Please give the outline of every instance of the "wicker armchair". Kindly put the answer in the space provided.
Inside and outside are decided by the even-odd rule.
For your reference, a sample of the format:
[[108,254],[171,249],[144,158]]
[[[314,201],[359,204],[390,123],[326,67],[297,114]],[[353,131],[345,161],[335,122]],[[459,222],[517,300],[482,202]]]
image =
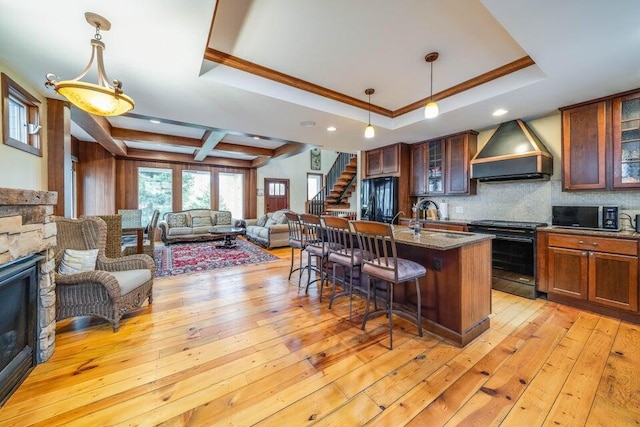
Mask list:
[[113,215],[99,215],[98,217],[104,220],[107,227],[107,231],[105,253],[106,257],[111,258],[118,258],[122,256],[122,247],[121,243],[122,239],[122,216],[118,213]]
[[[118,332],[121,315],[140,307],[147,298],[152,304],[152,289],[155,267],[153,260],[145,254],[116,258],[106,258],[105,253],[107,227],[105,222],[97,217],[74,219],[55,217],[57,229],[57,244],[55,251],[56,272],[55,277],[57,295],[56,306],[56,321],[77,316],[99,316],[112,323],[114,332]],[[65,249],[77,249],[81,250],[98,249],[98,255],[95,270],[65,275],[57,273]]]

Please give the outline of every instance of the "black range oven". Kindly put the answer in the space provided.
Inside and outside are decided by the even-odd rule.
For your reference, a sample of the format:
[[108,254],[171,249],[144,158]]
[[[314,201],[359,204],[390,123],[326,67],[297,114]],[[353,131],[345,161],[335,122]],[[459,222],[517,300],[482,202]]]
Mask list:
[[536,298],[535,280],[536,260],[536,228],[548,225],[546,223],[536,222],[504,221],[496,220],[480,220],[469,223],[469,232],[491,234],[497,236],[492,241],[493,288],[532,299]]

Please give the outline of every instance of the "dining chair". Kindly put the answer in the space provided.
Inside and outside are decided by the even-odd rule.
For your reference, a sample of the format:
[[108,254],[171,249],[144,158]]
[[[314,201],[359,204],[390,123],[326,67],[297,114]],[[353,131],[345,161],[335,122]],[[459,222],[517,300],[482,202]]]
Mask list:
[[[326,234],[320,216],[309,214],[300,214],[300,218],[303,228],[305,243],[305,247],[303,251],[307,253],[307,264],[302,268],[299,283],[302,275],[302,271],[307,270],[307,284],[304,293],[308,293],[309,288],[312,283],[320,282],[319,293],[319,300],[322,301],[322,292],[327,276],[326,271],[329,249],[329,245],[326,239]],[[314,271],[317,275],[316,279],[311,280],[311,271]],[[315,259],[315,265],[312,263]]]
[[[291,276],[295,271],[299,271],[299,288],[300,286],[300,278],[302,274],[302,255],[305,248],[306,244],[303,228],[299,215],[294,212],[288,211],[284,213],[287,220],[289,235],[289,244],[291,248],[291,263],[290,267],[289,280],[291,279]],[[294,264],[295,252],[296,248],[299,252],[299,262],[298,267],[294,269]]]
[[[415,323],[418,329],[419,336],[422,337],[421,313],[421,298],[419,282],[419,278],[426,275],[426,268],[422,265],[410,260],[397,257],[396,245],[393,235],[393,231],[390,224],[368,221],[352,221],[352,225],[356,233],[360,248],[371,254],[371,257],[363,258],[361,270],[370,277],[367,293],[366,309],[362,325],[364,331],[368,319],[381,315],[387,315],[389,320],[390,349],[393,349],[393,314],[400,316]],[[393,307],[394,286],[413,281],[416,287],[417,307],[415,314]],[[378,279],[387,283],[387,289],[386,308],[369,312],[372,286],[376,286],[371,279]]]

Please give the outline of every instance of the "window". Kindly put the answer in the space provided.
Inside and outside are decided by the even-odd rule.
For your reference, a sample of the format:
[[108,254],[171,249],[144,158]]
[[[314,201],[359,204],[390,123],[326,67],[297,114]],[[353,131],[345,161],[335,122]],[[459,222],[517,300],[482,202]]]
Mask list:
[[7,145],[42,157],[42,152],[40,146],[40,132],[41,128],[40,123],[39,109],[40,101],[3,73],[1,74],[2,89],[2,109],[3,131],[3,142]]
[[199,208],[206,209],[211,209],[211,174],[207,171],[182,170],[182,210]]
[[310,200],[314,197],[321,191],[323,182],[323,174],[317,174],[307,173],[307,188],[308,194],[307,199]]
[[286,194],[285,190],[286,190],[285,184],[284,183],[276,182],[270,182],[268,188],[268,195],[271,196],[282,196]]
[[234,218],[243,218],[243,174],[231,173],[219,173],[218,177],[219,187],[219,203],[218,208],[221,210],[229,210]]
[[142,224],[148,223],[151,219],[152,214],[155,209],[159,209],[161,218],[167,212],[173,211],[172,200],[172,169],[138,167],[138,209],[142,209]]

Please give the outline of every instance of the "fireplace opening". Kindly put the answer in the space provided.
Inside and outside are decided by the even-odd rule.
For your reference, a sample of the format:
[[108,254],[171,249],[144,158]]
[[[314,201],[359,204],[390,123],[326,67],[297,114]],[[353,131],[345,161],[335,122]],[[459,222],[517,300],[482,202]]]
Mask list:
[[45,257],[38,255],[31,255],[0,266],[0,407],[4,404],[9,397],[26,378],[36,364],[37,322],[38,262]]

